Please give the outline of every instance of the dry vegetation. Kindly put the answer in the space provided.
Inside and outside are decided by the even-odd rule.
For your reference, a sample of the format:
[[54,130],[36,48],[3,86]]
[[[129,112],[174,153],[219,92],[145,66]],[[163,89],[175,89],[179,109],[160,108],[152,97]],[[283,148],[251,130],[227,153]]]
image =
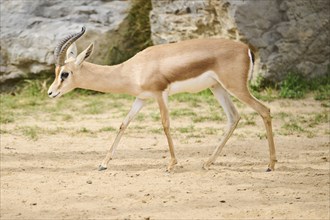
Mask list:
[[258,93],[272,109],[274,131],[278,157],[277,171],[265,174],[268,160],[268,147],[261,118],[252,110],[239,102],[235,101],[242,118],[237,129],[213,167],[208,171],[202,170],[202,164],[208,157],[223,135],[226,123],[225,115],[208,91],[194,95],[183,94],[170,98],[173,137],[179,163],[174,173],[169,174],[164,171],[170,158],[165,137],[162,130],[156,103],[151,100],[129,127],[119,146],[115,159],[110,162],[108,170],[100,173],[97,168],[114,138],[121,121],[130,108],[133,98],[127,96],[78,92],[74,92],[56,100],[51,100],[46,97],[45,84],[31,81],[24,91],[15,95],[1,94],[1,219],[48,219],[71,218],[136,219],[272,219],[329,219],[329,99],[315,101],[313,93],[308,93],[304,99],[296,100],[278,98],[279,92],[270,88]]

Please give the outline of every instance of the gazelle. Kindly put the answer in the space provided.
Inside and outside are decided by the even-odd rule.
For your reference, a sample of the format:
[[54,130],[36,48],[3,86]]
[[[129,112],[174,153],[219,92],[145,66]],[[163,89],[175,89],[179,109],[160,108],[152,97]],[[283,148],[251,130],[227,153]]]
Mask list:
[[240,117],[233,103],[230,98],[230,94],[251,107],[260,114],[264,122],[266,129],[270,155],[270,160],[267,171],[275,170],[276,156],[271,121],[270,110],[250,94],[247,86],[247,82],[253,70],[253,54],[247,45],[232,40],[220,39],[207,39],[191,40],[175,43],[150,47],[138,53],[130,59],[118,65],[104,66],[93,64],[85,61],[93,52],[93,42],[78,55],[76,46],[74,42],[85,33],[85,26],[80,32],[69,36],[61,41],[55,49],[56,66],[55,73],[55,79],[48,91],[49,98],[57,98],[75,88],[80,88],[104,92],[123,93],[135,96],[136,98],[128,114],[121,124],[119,131],[105,158],[99,167],[99,170],[105,170],[108,163],[112,158],[123,134],[128,125],[145,104],[146,99],[153,98],[157,100],[159,106],[163,127],[168,142],[171,159],[168,167],[168,171],[172,170],[177,162],[174,151],[174,147],[170,132],[170,124],[168,106],[168,96],[174,94],[182,92],[197,92],[209,88],[223,108],[228,120],[228,127],[223,139],[203,166],[206,170],[216,159],[239,122]]

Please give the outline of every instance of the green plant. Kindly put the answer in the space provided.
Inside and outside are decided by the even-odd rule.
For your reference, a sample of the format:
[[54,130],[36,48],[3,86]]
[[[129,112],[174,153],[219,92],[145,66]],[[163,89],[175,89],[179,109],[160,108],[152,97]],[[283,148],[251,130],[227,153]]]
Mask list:
[[330,83],[326,85],[321,85],[315,92],[314,96],[315,100],[330,100]]
[[4,129],[1,129],[0,127],[0,134],[4,134],[9,133],[9,131]]
[[173,109],[170,113],[171,118],[173,118],[173,119],[182,117],[186,116],[191,117],[195,117],[196,115],[196,114],[192,109],[188,108],[183,108],[179,109]]
[[68,114],[63,114],[62,116],[62,120],[65,121],[72,121],[73,120],[73,116]]
[[259,74],[254,81],[250,82],[249,85],[250,90],[253,94],[254,92],[256,93],[260,92],[263,88],[263,85],[262,87],[264,80],[264,78]]
[[10,115],[5,115],[1,114],[0,119],[0,124],[3,123],[4,124],[11,123],[15,121],[14,119],[15,118]]
[[241,117],[242,115],[243,123],[241,124],[246,125],[256,125],[255,119],[255,115],[253,114],[245,115],[247,114],[242,114]]
[[290,72],[282,82],[280,85],[280,94],[279,92],[280,97],[285,98],[291,98],[296,99],[303,98],[307,92],[313,92],[314,94],[314,98],[317,100],[330,100],[330,73],[325,74],[327,75],[316,77],[311,79],[306,77],[303,77],[302,74],[294,73],[295,72]]
[[217,113],[208,113],[210,114],[206,116],[204,115],[199,115],[192,118],[192,121],[195,123],[210,121],[214,121],[218,122],[220,121],[224,121],[224,117],[221,114]]
[[157,122],[160,121],[160,114],[157,112],[154,112],[150,113],[150,115],[153,121]]
[[92,134],[94,132],[84,127],[83,127],[76,132],[81,133],[88,133]]
[[191,126],[177,128],[177,130],[181,133],[190,133],[194,131],[195,129],[193,125],[189,125]]
[[149,129],[150,132],[154,134],[161,134],[163,131],[163,129],[159,128],[153,128]]
[[311,90],[315,91],[314,92],[314,96],[315,100],[330,100],[330,69],[329,71],[326,75],[319,77],[316,78],[311,81],[309,85],[310,85]]
[[291,135],[297,133],[305,132],[305,131],[297,122],[293,121],[291,122],[286,123],[280,128],[282,129],[281,134],[286,135]]
[[32,140],[36,141],[38,138],[38,132],[40,129],[39,127],[35,126],[23,126],[18,128],[23,134],[25,136]]
[[145,114],[140,112],[136,117],[135,120],[140,122],[145,120]]
[[47,97],[48,81],[50,80],[48,80],[29,79],[25,80],[19,92],[24,95],[30,97],[46,98]]
[[149,17],[149,13],[152,8],[151,0],[132,0],[132,6],[124,23],[121,30],[119,30],[120,34],[118,42],[110,48],[109,61],[110,59],[111,64],[117,64],[125,61],[133,56],[138,52],[152,45],[150,24]]
[[83,106],[82,111],[82,113],[87,114],[100,114],[104,112],[105,110],[105,106],[103,101],[99,99],[93,99]]
[[202,130],[202,134],[211,135],[213,135],[219,133],[219,129],[214,128],[210,127],[206,127],[206,128]]
[[215,98],[213,97],[212,92],[208,89],[207,89],[200,92],[194,94],[188,93],[181,93],[170,96],[170,101],[184,102],[188,103],[191,107],[201,107],[201,103],[205,102],[210,105],[212,106],[217,104],[217,102]]
[[296,99],[303,98],[308,89],[308,87],[306,81],[301,74],[290,72],[282,82],[280,85],[280,91],[279,96],[283,98],[291,98]]
[[276,91],[276,84],[272,83],[264,78],[259,74],[255,80],[249,83],[249,89],[252,95],[258,99],[264,101],[271,101],[275,100],[278,96],[277,92]]
[[116,129],[115,128],[111,126],[106,126],[108,127],[104,127],[98,130],[101,132],[112,132],[118,130]]
[[320,113],[315,113],[317,114],[313,115],[312,116],[308,122],[309,122],[308,126],[310,127],[314,127],[319,124],[324,123],[329,123],[329,113],[328,111],[324,111]]

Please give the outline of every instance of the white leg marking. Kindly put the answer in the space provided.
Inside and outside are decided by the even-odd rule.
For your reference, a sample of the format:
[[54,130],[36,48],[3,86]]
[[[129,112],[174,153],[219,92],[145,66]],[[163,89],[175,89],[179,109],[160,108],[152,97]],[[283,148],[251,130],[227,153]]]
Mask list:
[[236,108],[232,102],[228,93],[220,84],[212,88],[210,88],[214,96],[215,96],[219,103],[223,108],[228,120],[228,124],[229,128],[239,117],[239,114],[236,109]]
[[236,127],[240,118],[240,117],[233,103],[232,102],[228,93],[219,83],[218,85],[211,88],[211,90],[214,95],[220,104],[223,108],[228,119],[228,126],[227,131],[224,136],[220,144],[214,151],[208,160],[204,165],[204,169],[208,169],[210,165],[214,162],[220,153]]
[[128,126],[129,124],[134,118],[140,110],[141,110],[145,103],[145,101],[141,99],[137,98],[136,98],[128,114],[123,121],[121,125],[118,133],[114,141],[105,158],[100,166],[99,170],[106,169],[108,162],[110,161],[114,154],[120,140],[125,130]]

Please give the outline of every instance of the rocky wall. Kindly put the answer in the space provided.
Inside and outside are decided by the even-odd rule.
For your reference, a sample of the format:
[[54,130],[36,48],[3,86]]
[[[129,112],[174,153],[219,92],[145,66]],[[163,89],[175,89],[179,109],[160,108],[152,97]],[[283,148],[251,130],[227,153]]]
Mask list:
[[187,39],[211,37],[219,37],[239,40],[247,43],[253,46],[258,52],[258,63],[255,72],[260,73],[266,78],[273,81],[278,81],[284,78],[287,73],[291,71],[296,71],[308,77],[315,77],[329,72],[330,54],[330,46],[329,42],[330,30],[329,18],[330,4],[328,0],[206,0],[152,0],[153,9],[150,15],[152,36],[152,40],[156,44],[175,42]]
[[112,37],[116,32],[128,14],[132,2],[128,0],[22,0],[2,0],[0,10],[1,26],[0,39],[1,37],[0,70],[0,85],[4,85],[11,81],[19,79],[44,72],[53,72],[54,66],[54,60],[53,51],[60,39],[73,32],[80,31],[82,26],[86,26],[87,31],[83,38],[79,39],[77,43],[78,49],[82,50],[92,41],[96,42],[94,52],[91,61],[101,64],[109,63],[108,56],[112,41]]

